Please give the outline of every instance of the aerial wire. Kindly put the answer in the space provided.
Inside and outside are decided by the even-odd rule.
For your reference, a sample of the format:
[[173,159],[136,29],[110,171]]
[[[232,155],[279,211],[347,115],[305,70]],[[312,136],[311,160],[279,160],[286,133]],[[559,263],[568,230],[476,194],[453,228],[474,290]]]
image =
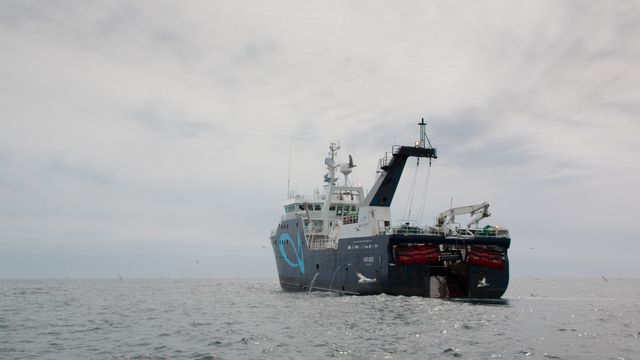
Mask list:
[[291,159],[292,145],[292,141],[290,137],[289,142],[289,152],[288,171],[287,190],[286,199],[289,199],[290,197],[291,192],[290,192],[291,172]]

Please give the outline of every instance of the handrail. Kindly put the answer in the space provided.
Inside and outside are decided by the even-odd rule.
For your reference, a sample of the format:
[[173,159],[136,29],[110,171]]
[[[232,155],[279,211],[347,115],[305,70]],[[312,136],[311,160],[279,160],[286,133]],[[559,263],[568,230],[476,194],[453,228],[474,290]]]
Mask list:
[[462,228],[457,228],[455,232],[450,229],[447,233],[442,229],[430,226],[422,228],[413,226],[400,225],[402,226],[387,227],[378,231],[378,235],[444,235],[452,237],[469,238],[473,238],[478,236],[493,237],[509,237],[509,230],[502,228],[489,231],[484,231],[484,229]]

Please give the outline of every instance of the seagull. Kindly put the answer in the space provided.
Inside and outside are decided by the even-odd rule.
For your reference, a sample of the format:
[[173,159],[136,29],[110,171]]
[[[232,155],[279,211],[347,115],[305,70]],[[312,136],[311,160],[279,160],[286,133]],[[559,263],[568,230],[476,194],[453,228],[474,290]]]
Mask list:
[[359,278],[358,283],[361,284],[371,284],[376,282],[377,280],[378,279],[373,279],[365,277],[365,276],[358,272],[357,271],[356,276]]
[[608,282],[608,279],[603,275],[602,274],[602,279],[606,282]]
[[484,277],[478,282],[477,287],[486,287],[491,285],[486,282],[486,277]]

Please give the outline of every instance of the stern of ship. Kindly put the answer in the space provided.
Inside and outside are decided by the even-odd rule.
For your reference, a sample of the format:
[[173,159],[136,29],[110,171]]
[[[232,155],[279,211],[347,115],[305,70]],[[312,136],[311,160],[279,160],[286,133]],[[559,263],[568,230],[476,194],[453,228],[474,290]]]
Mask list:
[[432,236],[392,236],[389,240],[388,250],[389,254],[389,264],[387,277],[383,283],[384,292],[391,294],[440,298],[482,298],[491,299],[500,298],[506,291],[509,279],[509,262],[507,253],[510,242],[508,237],[495,237],[451,238]]

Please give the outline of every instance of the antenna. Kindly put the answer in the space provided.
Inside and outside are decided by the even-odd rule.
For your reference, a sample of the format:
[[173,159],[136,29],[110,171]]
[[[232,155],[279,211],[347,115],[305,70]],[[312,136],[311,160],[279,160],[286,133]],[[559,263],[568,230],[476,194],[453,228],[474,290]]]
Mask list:
[[348,179],[348,176],[357,165],[354,164],[352,156],[349,153],[349,162],[347,163],[341,163],[339,168],[344,177],[344,186],[348,186],[350,183]]
[[289,155],[288,172],[287,191],[287,199],[289,199],[291,194],[290,189],[291,168],[291,156],[292,142],[290,138],[289,145]]
[[325,163],[328,172],[325,176],[324,181],[330,185],[334,185],[337,180],[335,173],[336,168],[340,168],[340,164],[336,164],[336,152],[340,149],[340,145],[335,142],[331,142],[329,147],[329,151],[328,155],[325,159]]

